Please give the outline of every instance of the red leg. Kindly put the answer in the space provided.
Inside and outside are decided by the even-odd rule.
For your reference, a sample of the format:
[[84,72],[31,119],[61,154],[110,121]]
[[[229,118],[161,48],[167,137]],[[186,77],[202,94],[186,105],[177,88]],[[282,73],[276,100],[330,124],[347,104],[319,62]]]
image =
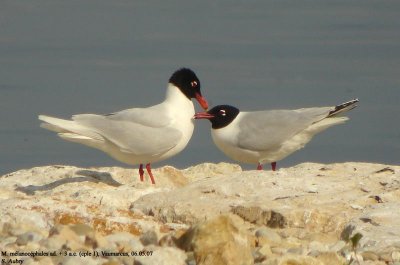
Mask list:
[[155,184],[154,178],[152,172],[151,171],[151,167],[149,162],[146,166],[147,171],[150,177],[152,184]]
[[257,170],[263,170],[263,168],[262,164],[258,163],[257,168]]
[[143,164],[140,164],[139,170],[140,180],[143,181],[144,181],[144,175]]
[[271,163],[272,171],[275,171],[276,169],[276,164],[278,163],[275,162],[273,162]]

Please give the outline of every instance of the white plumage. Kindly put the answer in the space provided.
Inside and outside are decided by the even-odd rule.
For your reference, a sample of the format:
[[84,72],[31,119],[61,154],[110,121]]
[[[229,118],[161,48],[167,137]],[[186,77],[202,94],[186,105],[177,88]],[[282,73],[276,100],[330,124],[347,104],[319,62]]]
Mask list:
[[82,144],[101,150],[117,160],[131,165],[140,164],[139,174],[143,181],[143,173],[142,164],[147,164],[146,169],[154,183],[149,164],[166,159],[178,153],[184,149],[192,136],[194,126],[193,122],[194,108],[191,98],[196,98],[203,108],[207,109],[207,103],[201,95],[200,88],[200,83],[195,75],[191,70],[183,68],[174,73],[170,79],[165,100],[160,104],[146,108],[133,108],[105,115],[87,114],[74,115],[70,121],[40,114],[39,119],[43,121],[40,127],[57,132],[62,139]]
[[237,161],[246,163],[257,164],[259,169],[262,169],[262,165],[266,163],[271,163],[274,171],[276,162],[286,157],[292,153],[304,147],[312,138],[316,134],[332,126],[345,122],[349,118],[337,116],[355,107],[358,100],[356,99],[342,104],[335,107],[304,108],[295,110],[276,110],[249,112],[243,112],[232,106],[226,105],[219,105],[206,112],[196,114],[194,118],[201,119],[209,119],[212,124],[212,128],[211,132],[212,138],[217,147],[229,157]]

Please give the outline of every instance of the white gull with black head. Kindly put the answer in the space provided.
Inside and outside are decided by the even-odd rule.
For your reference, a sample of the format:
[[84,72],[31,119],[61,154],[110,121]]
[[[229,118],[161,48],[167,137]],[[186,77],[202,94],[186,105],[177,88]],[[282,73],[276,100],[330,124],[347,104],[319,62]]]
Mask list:
[[143,179],[143,163],[145,165],[153,183],[155,183],[151,172],[150,163],[160,161],[175,155],[184,149],[192,136],[194,125],[192,118],[195,111],[191,98],[196,99],[205,111],[208,107],[207,102],[202,95],[200,89],[200,82],[195,73],[187,68],[182,68],[173,73],[169,80],[164,101],[159,104],[145,108],[132,108],[105,115],[89,114],[82,114],[74,115],[71,120],[66,120],[43,115],[38,116],[43,122],[40,127],[57,132],[62,139],[78,143],[101,150],[117,160],[131,165],[140,164],[139,172],[141,181]]
[[294,152],[304,147],[312,138],[316,134],[334,125],[345,122],[349,118],[338,116],[342,113],[352,109],[356,107],[357,99],[332,107],[323,107],[305,108],[294,110],[272,110],[249,112],[244,112],[235,107],[228,105],[219,105],[206,112],[198,113],[195,116],[196,119],[209,119],[212,125],[211,133],[213,141],[219,149],[229,157],[237,161],[252,164],[258,164],[257,169],[262,169],[262,165],[270,162],[274,171],[277,162]]

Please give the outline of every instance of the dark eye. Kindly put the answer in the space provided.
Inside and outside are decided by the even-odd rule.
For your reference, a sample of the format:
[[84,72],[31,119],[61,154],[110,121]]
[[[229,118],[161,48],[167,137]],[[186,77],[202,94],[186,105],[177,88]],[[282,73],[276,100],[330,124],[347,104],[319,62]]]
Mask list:
[[190,83],[193,89],[195,87],[198,85],[197,81],[193,81]]
[[220,115],[225,116],[226,116],[226,111],[224,110],[220,110],[219,113]]

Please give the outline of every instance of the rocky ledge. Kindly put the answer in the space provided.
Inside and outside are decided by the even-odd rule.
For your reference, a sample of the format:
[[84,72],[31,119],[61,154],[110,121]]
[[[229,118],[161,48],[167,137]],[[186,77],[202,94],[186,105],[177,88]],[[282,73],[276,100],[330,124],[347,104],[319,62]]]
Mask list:
[[148,179],[144,182],[139,181],[136,169],[113,168],[78,168],[70,166],[44,166],[10,173],[0,177],[0,247],[2,264],[148,264],[189,265],[248,264],[400,264],[400,166],[362,163],[324,164],[306,163],[276,171],[243,171],[238,165],[222,163],[218,164],[206,163],[182,170],[167,166],[153,170],[157,185],[152,185]]

